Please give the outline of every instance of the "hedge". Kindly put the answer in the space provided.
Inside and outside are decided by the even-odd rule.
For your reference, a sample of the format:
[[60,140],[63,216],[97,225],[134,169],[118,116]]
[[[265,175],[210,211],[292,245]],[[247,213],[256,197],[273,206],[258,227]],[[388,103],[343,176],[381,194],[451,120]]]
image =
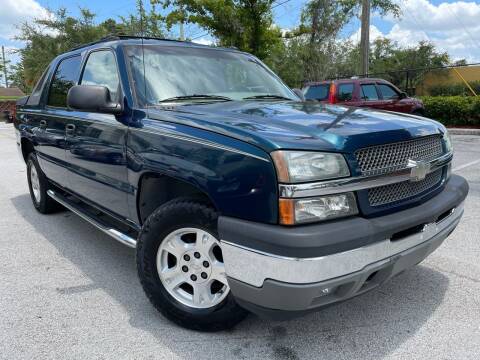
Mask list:
[[[434,85],[428,88],[428,92],[430,96],[468,96],[472,95],[470,89],[463,83],[458,83],[454,84],[442,84]],[[472,81],[468,83],[476,93],[480,95],[480,81]]]
[[447,126],[454,126],[458,125],[465,126],[480,126],[480,96],[426,96],[420,98],[423,100],[425,107],[425,116],[438,121]]

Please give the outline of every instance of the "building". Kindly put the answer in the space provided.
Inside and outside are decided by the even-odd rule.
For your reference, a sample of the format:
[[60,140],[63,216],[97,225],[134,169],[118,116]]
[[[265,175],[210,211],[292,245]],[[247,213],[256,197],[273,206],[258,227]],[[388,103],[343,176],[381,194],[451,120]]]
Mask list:
[[439,85],[460,85],[465,84],[464,80],[468,82],[480,81],[480,65],[472,65],[468,66],[460,66],[453,68],[447,68],[436,70],[432,70],[426,73],[425,74],[423,80],[416,86],[415,93],[417,95],[430,95],[429,90],[432,87]]
[[14,87],[12,87],[10,88],[0,87],[0,98],[5,97],[21,97],[26,95],[18,88]]

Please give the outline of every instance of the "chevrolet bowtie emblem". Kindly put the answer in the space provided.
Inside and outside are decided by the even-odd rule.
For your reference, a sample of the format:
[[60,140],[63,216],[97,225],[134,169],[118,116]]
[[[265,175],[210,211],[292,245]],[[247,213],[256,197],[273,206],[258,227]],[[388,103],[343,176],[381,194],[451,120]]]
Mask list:
[[426,176],[430,171],[430,163],[424,161],[420,161],[408,160],[408,162],[407,167],[410,168],[410,181],[415,182],[419,181],[424,180]]

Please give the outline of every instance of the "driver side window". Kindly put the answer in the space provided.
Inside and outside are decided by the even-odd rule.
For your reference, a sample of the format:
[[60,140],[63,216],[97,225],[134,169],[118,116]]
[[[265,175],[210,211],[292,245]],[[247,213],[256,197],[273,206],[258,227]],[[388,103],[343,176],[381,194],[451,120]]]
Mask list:
[[83,72],[80,84],[85,85],[95,85],[104,86],[109,89],[112,100],[116,100],[118,95],[118,91],[120,83],[114,54],[108,50],[103,50],[101,51],[96,51],[91,53],[88,58]]
[[397,91],[390,86],[385,84],[378,84],[378,87],[382,95],[384,100],[396,99],[399,98],[399,95]]

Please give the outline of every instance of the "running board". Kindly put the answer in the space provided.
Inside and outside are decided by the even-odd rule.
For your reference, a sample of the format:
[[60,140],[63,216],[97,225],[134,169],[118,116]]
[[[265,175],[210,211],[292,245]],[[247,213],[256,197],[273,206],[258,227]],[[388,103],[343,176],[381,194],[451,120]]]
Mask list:
[[137,241],[133,238],[123,233],[118,230],[101,223],[90,216],[83,211],[81,209],[78,205],[70,201],[66,198],[61,195],[57,194],[52,190],[47,190],[47,194],[53,199],[97,228],[121,243],[128,246],[132,248],[136,248]]

